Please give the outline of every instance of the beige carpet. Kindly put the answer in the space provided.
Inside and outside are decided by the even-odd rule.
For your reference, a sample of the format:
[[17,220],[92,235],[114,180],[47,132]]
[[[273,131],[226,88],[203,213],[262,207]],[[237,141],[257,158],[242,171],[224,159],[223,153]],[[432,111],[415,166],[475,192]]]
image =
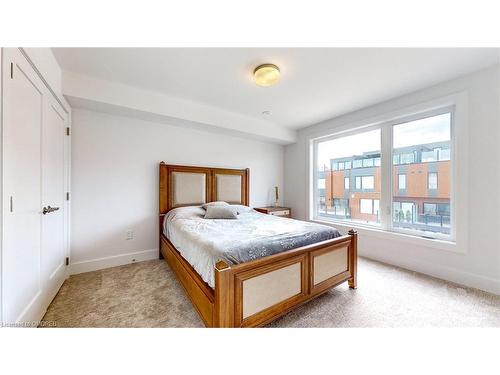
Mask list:
[[[272,327],[500,327],[500,297],[480,291],[463,287],[420,274],[366,259],[360,258],[359,263],[358,290],[350,290],[345,283],[268,325]],[[165,261],[155,260],[71,276],[64,284],[44,317],[44,321],[55,321],[58,327],[203,327],[202,323]]]

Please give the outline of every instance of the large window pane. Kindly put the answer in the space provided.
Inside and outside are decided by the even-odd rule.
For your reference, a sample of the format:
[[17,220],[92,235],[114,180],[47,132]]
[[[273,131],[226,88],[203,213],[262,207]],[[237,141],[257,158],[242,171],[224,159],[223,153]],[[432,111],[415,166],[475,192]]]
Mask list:
[[[450,158],[451,140],[451,112],[400,124],[393,126],[393,225],[394,229],[400,229],[426,233],[450,234],[450,206],[451,162]],[[442,207],[441,211],[437,207]]]
[[316,216],[338,219],[373,225],[379,225],[380,221],[379,209],[380,191],[380,157],[381,133],[380,128],[353,135],[317,142],[317,159],[315,163],[317,170],[317,176],[324,176],[325,184],[324,199],[322,199],[319,182],[315,182],[317,187],[315,209]]

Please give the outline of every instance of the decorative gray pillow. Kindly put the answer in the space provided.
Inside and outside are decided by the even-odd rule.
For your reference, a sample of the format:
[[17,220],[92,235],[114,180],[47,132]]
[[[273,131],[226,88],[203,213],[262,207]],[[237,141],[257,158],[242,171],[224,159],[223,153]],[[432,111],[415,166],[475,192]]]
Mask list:
[[203,217],[206,219],[237,219],[237,212],[233,207],[222,205],[212,205],[207,207],[205,216]]
[[228,206],[230,205],[226,202],[222,201],[216,201],[212,202],[206,203],[202,205],[202,208],[206,210],[208,206]]

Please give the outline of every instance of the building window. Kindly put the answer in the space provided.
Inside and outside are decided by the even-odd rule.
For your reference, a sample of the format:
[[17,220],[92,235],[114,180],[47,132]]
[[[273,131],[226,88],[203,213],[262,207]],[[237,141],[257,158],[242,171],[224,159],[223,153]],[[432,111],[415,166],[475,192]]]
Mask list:
[[435,172],[429,172],[428,175],[428,189],[431,190],[436,190],[438,187],[438,174]]
[[372,214],[373,212],[373,200],[369,199],[360,199],[360,212],[364,214]]
[[[377,199],[376,208],[377,213],[380,197],[380,182],[376,180],[374,175],[346,176],[344,171],[340,172],[341,169],[362,168],[366,166],[374,167],[374,158],[366,155],[380,155],[381,133],[380,129],[362,131],[354,134],[323,139],[315,143],[317,159],[315,163],[315,175],[317,179],[315,183],[315,216],[325,219],[341,220],[351,222],[357,222],[361,224],[380,225],[377,215],[373,215],[373,201]],[[359,207],[359,196],[348,200],[344,198],[344,192],[351,190],[351,178],[353,178],[351,195],[361,195],[368,190],[370,195],[370,213],[374,216],[361,215]],[[325,178],[329,183],[329,188],[325,190],[327,195],[324,203],[320,198],[319,191],[319,177],[324,172]],[[331,166],[332,170],[327,170],[325,166]],[[354,208],[350,206],[354,203]]]
[[353,168],[361,168],[362,166],[362,160],[353,160]]
[[363,167],[372,167],[373,165],[373,159],[371,158],[367,158],[369,159],[363,159]]
[[355,186],[356,190],[361,190],[362,188],[361,176],[356,176],[355,179]]
[[[402,232],[416,235],[450,240],[454,239],[452,214],[454,205],[451,200],[453,160],[452,145],[453,108],[443,108],[405,118],[401,116],[398,121],[390,121],[350,132],[321,138],[313,141],[314,153],[316,157],[314,175],[317,180],[324,172],[326,180],[332,183],[327,190],[326,204],[319,199],[318,182],[313,183],[315,190],[313,196],[315,200],[313,217],[339,219],[339,215],[334,215],[329,212],[338,210],[338,206],[332,203],[334,199],[343,199],[346,190],[350,190],[348,205],[344,210],[343,221],[378,226],[385,230]],[[340,162],[343,169],[353,169],[351,176],[346,178],[345,172],[338,172]],[[370,175],[363,175],[363,168],[370,168]],[[411,200],[406,195],[409,187],[411,187]],[[387,192],[380,191],[382,186],[387,187]],[[331,166],[331,170],[326,170],[324,166]]]
[[379,211],[379,200],[367,199],[362,199],[364,198],[360,199],[360,213],[365,214],[378,215]]
[[407,189],[406,188],[406,174],[399,174],[398,177],[398,189],[403,190]]
[[361,181],[361,187],[363,190],[367,190],[370,189],[370,190],[374,189],[374,176],[362,176]]
[[374,180],[374,176],[356,176],[355,179],[355,184],[356,190],[373,190],[375,186]]
[[437,204],[435,203],[424,203],[423,206],[423,210],[425,215],[436,215],[437,213]]
[[415,153],[413,152],[409,153],[404,153],[400,154],[400,164],[410,164],[415,162]]

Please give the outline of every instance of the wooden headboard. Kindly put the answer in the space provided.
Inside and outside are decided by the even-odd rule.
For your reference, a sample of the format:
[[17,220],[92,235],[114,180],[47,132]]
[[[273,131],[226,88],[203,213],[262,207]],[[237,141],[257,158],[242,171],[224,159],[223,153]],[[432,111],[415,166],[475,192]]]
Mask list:
[[221,200],[236,204],[249,205],[249,169],[232,169],[189,166],[171,165],[161,162],[159,167],[159,212],[160,216],[164,216],[167,212],[174,208],[183,206],[200,205],[204,203]]

